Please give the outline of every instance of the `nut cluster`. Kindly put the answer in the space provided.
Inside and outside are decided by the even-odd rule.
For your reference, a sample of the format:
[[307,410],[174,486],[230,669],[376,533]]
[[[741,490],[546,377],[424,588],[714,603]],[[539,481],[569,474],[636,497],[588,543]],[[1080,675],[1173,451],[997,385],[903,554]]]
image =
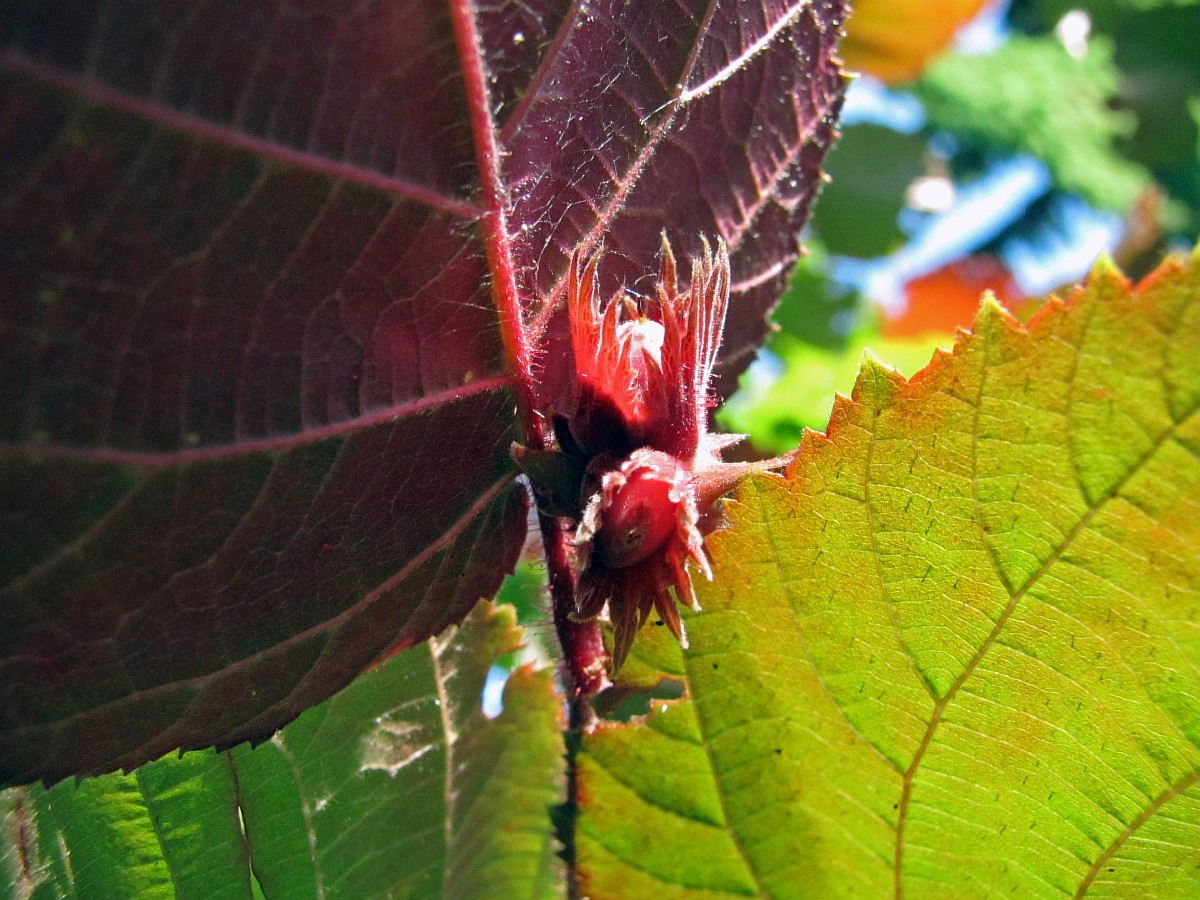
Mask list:
[[567,298],[574,367],[569,397],[553,419],[558,448],[542,452],[515,446],[514,455],[533,483],[543,511],[568,519],[573,529],[576,581],[574,618],[588,621],[607,608],[614,635],[610,674],[620,670],[636,635],[653,611],[685,647],[686,634],[676,603],[698,610],[688,565],[713,577],[703,538],[720,522],[719,500],[748,474],[784,465],[786,458],[759,463],[725,463],[719,452],[743,436],[709,434],[710,383],[722,336],[730,289],[729,255],[722,241],[692,262],[690,283],[686,291],[678,291],[675,259],[664,235],[658,284],[654,296],[636,299],[621,290],[604,304],[599,301],[596,275],[600,254],[585,260],[578,252],[571,259]]

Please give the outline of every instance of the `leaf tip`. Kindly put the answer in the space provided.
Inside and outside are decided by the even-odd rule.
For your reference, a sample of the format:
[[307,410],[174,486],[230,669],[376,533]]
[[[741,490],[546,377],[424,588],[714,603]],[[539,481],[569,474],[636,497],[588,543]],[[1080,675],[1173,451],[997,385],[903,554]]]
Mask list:
[[[850,403],[860,404],[876,411],[881,410],[907,383],[907,379],[893,367],[882,361],[868,348],[863,354],[858,375],[853,389]],[[830,418],[830,433],[833,429],[839,412],[837,400],[835,400],[834,414]]]
[[993,292],[989,290],[982,294],[973,330],[976,334],[987,335],[995,335],[1008,331],[1021,329],[1020,323],[1004,305],[998,300]]
[[855,388],[856,400],[859,387],[866,380],[877,383],[887,383],[893,385],[904,383],[906,379],[894,366],[880,359],[870,348],[863,351],[859,374]]
[[1118,266],[1109,253],[1105,250],[1096,260],[1088,276],[1088,284],[1093,287],[1098,287],[1109,285],[1122,290],[1129,290],[1129,281],[1127,277]]

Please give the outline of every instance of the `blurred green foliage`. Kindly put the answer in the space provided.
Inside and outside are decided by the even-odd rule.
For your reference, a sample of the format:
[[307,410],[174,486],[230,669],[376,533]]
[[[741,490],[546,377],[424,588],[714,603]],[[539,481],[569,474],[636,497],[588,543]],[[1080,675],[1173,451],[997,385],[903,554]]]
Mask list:
[[1031,153],[1046,162],[1057,184],[1101,207],[1125,212],[1151,180],[1150,171],[1119,153],[1117,140],[1134,132],[1137,120],[1130,112],[1111,109],[1119,78],[1109,41],[1095,40],[1085,55],[1075,59],[1054,36],[1016,37],[989,55],[950,53],[940,58],[915,87],[916,95],[923,101],[931,129],[949,131],[973,147]]
[[934,335],[913,339],[887,339],[868,329],[857,334],[841,349],[833,349],[782,336],[772,343],[772,349],[784,367],[784,374],[769,386],[756,390],[750,385],[722,409],[718,417],[721,427],[730,432],[750,434],[755,449],[770,455],[786,453],[797,446],[806,428],[822,431],[826,429],[836,394],[850,395],[864,355],[869,353],[886,365],[909,377],[929,363],[937,348],[950,349],[954,343],[951,335]]
[[1128,159],[1146,167],[1174,203],[1165,225],[1187,244],[1193,243],[1200,228],[1200,125],[1193,112],[1200,97],[1200,0],[1015,0],[1010,18],[1015,26],[1031,34],[1048,34],[1068,11],[1080,10],[1089,16],[1095,46],[1096,36],[1112,45],[1112,61],[1118,74],[1117,93],[1112,104],[1134,116],[1135,128],[1118,146]]
[[885,255],[905,242],[906,236],[899,228],[898,217],[904,204],[905,190],[924,170],[925,140],[917,135],[904,134],[880,125],[862,124],[844,127],[841,137],[828,154],[824,167],[830,179],[814,212],[814,227],[829,252],[863,258]]
[[528,556],[523,556],[514,571],[504,580],[496,600],[497,604],[508,604],[516,609],[518,625],[526,626],[540,623],[546,620],[548,600],[545,594],[546,574],[543,566],[535,562]]
[[[1019,155],[1036,156],[1048,167],[1052,183],[1043,193],[1027,198],[1006,226],[962,251],[1003,257],[1007,246],[1019,245],[1047,255],[1070,243],[1071,211],[1083,204],[1117,213],[1126,223],[1128,245],[1116,249],[1123,265],[1135,276],[1152,268],[1170,245],[1193,246],[1200,232],[1200,0],[1013,0],[1007,16],[1008,39],[989,52],[951,51],[935,61],[922,77],[899,93],[920,101],[926,120],[911,134],[863,121],[847,125],[825,164],[831,180],[819,199],[805,243],[811,252],[799,265],[774,317],[779,330],[766,349],[768,365],[755,367],[719,417],[724,429],[750,433],[756,448],[767,454],[793,449],[804,427],[825,428],[834,391],[848,392],[865,350],[908,374],[928,362],[934,347],[953,344],[950,333],[913,340],[883,340],[869,301],[854,284],[836,278],[839,257],[873,266],[904,247],[914,229],[929,221],[930,210],[910,207],[913,183],[923,176],[951,179],[959,191],[985,177],[999,163]],[[1055,30],[1067,13],[1074,14],[1075,37],[1062,39]]]
[[838,282],[829,276],[829,254],[818,236],[805,241],[806,253],[797,264],[788,287],[773,315],[773,320],[779,330],[769,346],[774,346],[784,336],[831,349],[839,349],[845,346],[848,336],[857,326],[865,311],[862,297],[849,286]]

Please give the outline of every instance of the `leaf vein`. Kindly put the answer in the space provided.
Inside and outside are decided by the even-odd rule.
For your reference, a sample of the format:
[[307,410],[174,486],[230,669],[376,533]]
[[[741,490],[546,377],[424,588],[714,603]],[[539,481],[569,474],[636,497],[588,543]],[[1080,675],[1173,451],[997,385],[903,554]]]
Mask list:
[[1185,792],[1194,785],[1200,782],[1200,767],[1180,779],[1151,801],[1136,818],[1127,825],[1102,852],[1093,863],[1091,867],[1085,874],[1074,896],[1078,900],[1086,895],[1101,869],[1166,803]]
[[0,51],[0,68],[82,96],[96,104],[138,116],[161,126],[208,142],[264,157],[280,163],[373,188],[443,211],[464,220],[473,221],[485,211],[469,202],[403,179],[285,145],[171,108],[156,100],[133,96],[83,75],[78,75],[10,51]]
[[[1021,600],[1062,557],[1110,500],[1116,498],[1128,483],[1168,441],[1172,439],[1185,422],[1196,412],[1195,407],[1179,420],[1163,430],[1143,455],[1132,464],[1116,483],[1088,508],[1068,534],[1024,584],[1011,593],[1010,599],[988,635],[944,696],[936,705],[920,744],[904,777],[897,828],[895,871],[895,895],[898,900],[903,897],[903,843],[908,807],[915,776],[946,709],[992,647]],[[1087,496],[1081,483],[1080,490],[1083,497]],[[972,436],[974,442],[978,431],[976,427]]]
[[507,375],[499,375],[419,397],[354,418],[315,428],[303,429],[293,434],[278,435],[190,449],[159,452],[100,447],[82,447],[36,443],[0,442],[0,456],[101,463],[154,470],[258,453],[286,450],[318,441],[341,436],[424,412],[431,409],[485,392],[510,388],[513,380]]

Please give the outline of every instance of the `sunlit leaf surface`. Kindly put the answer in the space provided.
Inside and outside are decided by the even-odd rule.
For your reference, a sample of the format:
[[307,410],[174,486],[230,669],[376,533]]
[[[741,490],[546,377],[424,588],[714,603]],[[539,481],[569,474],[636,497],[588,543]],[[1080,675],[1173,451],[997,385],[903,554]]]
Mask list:
[[688,698],[656,704],[641,724],[604,724],[586,739],[580,765],[579,860],[588,897],[1062,897],[1195,897],[1200,888],[1200,292],[1200,255],[1167,264],[1135,291],[1106,263],[1066,305],[1053,301],[1024,329],[993,304],[985,305],[972,334],[909,381],[873,362],[864,367],[853,396],[836,405],[827,436],[811,432],[788,475],[748,481],[730,510],[733,526],[711,538],[717,580],[699,597],[705,611],[686,622],[692,647],[672,664],[634,650],[633,659],[685,680]]

